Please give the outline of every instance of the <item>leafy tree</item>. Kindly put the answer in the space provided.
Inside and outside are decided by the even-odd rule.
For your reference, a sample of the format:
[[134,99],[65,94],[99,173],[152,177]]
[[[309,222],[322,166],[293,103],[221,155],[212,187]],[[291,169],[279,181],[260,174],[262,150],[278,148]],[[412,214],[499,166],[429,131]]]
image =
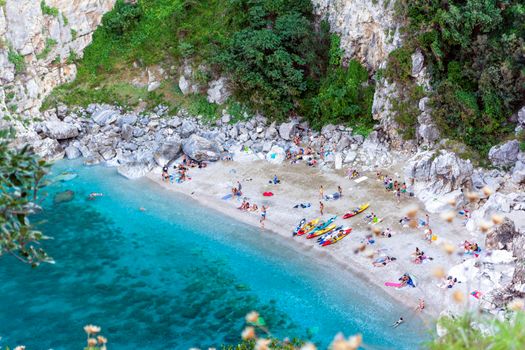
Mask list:
[[239,14],[234,21],[237,27],[242,28],[233,34],[219,60],[220,65],[234,77],[236,96],[242,101],[246,101],[251,108],[260,110],[271,117],[283,119],[295,108],[299,99],[304,96],[311,86],[311,80],[317,79],[323,70],[322,45],[315,45],[324,38],[317,38],[313,25],[311,3],[306,0],[234,0],[232,4],[232,10]]
[[12,147],[10,143],[14,134],[12,130],[0,130],[0,255],[10,255],[25,263],[36,266],[43,262],[52,262],[52,260],[40,246],[40,241],[48,238],[31,226],[28,217],[38,209],[38,192],[45,184],[43,179],[49,166],[45,161],[38,158],[28,146],[18,149]]
[[326,124],[347,124],[353,127],[354,131],[365,135],[371,130],[374,123],[371,113],[374,91],[374,85],[369,83],[369,77],[367,69],[356,60],[344,63],[343,51],[340,47],[340,37],[335,34],[331,34],[330,47],[328,60],[329,64],[326,74],[320,81],[320,85],[316,94],[303,102],[301,111],[307,118],[313,127],[319,128]]
[[[409,21],[407,28],[407,44],[403,50],[412,51],[416,48],[420,48],[424,54],[432,77],[432,82],[435,92],[430,96],[433,107],[433,117],[445,136],[460,140],[483,154],[487,153],[491,146],[503,139],[514,129],[508,118],[525,103],[525,4],[520,0],[453,0],[449,1],[435,0],[400,0],[400,7]],[[406,74],[393,64],[391,71],[401,82]]]

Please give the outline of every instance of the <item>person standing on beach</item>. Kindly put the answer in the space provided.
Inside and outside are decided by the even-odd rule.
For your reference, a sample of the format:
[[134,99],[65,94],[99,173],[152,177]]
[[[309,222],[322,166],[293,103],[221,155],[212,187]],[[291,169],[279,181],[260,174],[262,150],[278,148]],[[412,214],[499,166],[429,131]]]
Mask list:
[[240,182],[241,181],[237,181],[237,188],[239,193],[242,193],[242,186]]
[[339,184],[338,187],[339,196],[342,197],[342,188]]
[[395,194],[396,195],[396,199],[398,204],[400,203],[401,191],[400,187],[399,189],[398,187]]
[[267,211],[267,209],[270,207],[268,206],[263,205],[261,209],[261,216],[260,223],[262,228],[264,229],[264,223],[266,219]]
[[319,191],[320,196],[321,200],[324,199],[324,189],[322,185],[321,184]]
[[324,205],[321,200],[319,203],[321,216],[325,215],[324,214]]
[[429,220],[429,215],[427,214],[425,214],[426,222],[426,226],[429,227],[430,227],[429,222],[430,218]]

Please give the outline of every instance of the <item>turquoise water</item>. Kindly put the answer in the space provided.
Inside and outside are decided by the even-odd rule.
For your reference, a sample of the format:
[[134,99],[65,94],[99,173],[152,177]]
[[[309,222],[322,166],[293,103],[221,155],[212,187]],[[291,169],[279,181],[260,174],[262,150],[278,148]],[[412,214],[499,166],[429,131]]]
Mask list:
[[[2,283],[0,290],[0,346],[22,344],[31,349],[81,349],[85,338],[82,327],[89,323],[100,325],[111,350],[204,348],[239,342],[244,316],[250,310],[259,310],[275,335],[311,339],[324,348],[339,330],[347,334],[361,332],[371,349],[415,349],[426,334],[416,319],[394,330],[388,326],[400,316],[410,314],[382,294],[375,293],[374,288],[347,274],[335,275],[329,265],[314,264],[309,257],[277,242],[275,237],[206,209],[180,195],[168,193],[147,180],[129,181],[117,175],[115,169],[99,167],[81,167],[78,163],[60,162],[52,168],[55,175],[67,170],[74,170],[80,176],[68,182],[57,182],[47,188],[48,196],[44,204],[45,212],[34,218],[45,233],[55,239],[45,242],[45,247],[56,260],[56,265],[45,265],[32,269],[7,257],[1,259],[0,272]],[[76,191],[74,201],[53,205],[53,193],[68,189]],[[103,192],[104,196],[92,201],[86,199],[89,192]]]

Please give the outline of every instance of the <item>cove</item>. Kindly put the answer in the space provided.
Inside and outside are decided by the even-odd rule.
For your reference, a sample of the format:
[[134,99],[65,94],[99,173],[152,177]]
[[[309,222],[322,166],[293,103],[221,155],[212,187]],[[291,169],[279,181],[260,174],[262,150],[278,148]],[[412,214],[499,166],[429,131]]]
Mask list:
[[[103,335],[109,339],[108,348],[112,350],[204,348],[239,343],[246,312],[256,310],[265,318],[272,333],[277,336],[311,340],[324,349],[339,330],[347,335],[361,333],[370,349],[416,349],[427,337],[428,332],[411,310],[404,308],[370,285],[322,260],[314,259],[306,252],[298,252],[272,234],[233,220],[218,213],[200,206],[190,198],[174,193],[167,193],[147,179],[132,181],[120,177],[114,168],[82,166],[80,162],[63,161],[54,165],[50,179],[66,170],[78,173],[76,178],[66,182],[55,182],[46,188],[47,196],[43,203],[44,211],[32,219],[45,234],[54,238],[43,244],[56,261],[54,265],[44,264],[34,270],[6,256],[0,260],[1,287],[0,346],[25,344],[28,349],[83,349],[85,337],[82,327],[89,323],[101,326]],[[76,195],[72,202],[53,204],[54,193],[72,189]],[[402,314],[409,322],[394,330],[389,326]],[[90,192],[101,192],[105,195],[93,201],[86,200]]]

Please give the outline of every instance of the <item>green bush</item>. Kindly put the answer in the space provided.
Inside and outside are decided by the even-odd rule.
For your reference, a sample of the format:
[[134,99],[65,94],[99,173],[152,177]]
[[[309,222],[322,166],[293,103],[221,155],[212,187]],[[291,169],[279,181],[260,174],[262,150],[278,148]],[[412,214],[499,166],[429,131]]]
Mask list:
[[113,10],[103,17],[102,24],[106,32],[117,36],[121,36],[130,31],[136,26],[143,14],[142,12],[142,8],[137,4],[128,3],[123,0],[117,0],[113,9]]
[[525,44],[525,6],[521,0],[492,1],[488,0],[455,0],[444,2],[436,0],[399,0],[397,8],[409,20],[406,29],[406,43],[403,56],[394,59],[392,54],[389,63],[392,69],[388,73],[399,81],[407,83],[407,66],[398,62],[408,62],[408,54],[418,47],[422,50],[431,76],[434,93],[430,95],[433,108],[433,117],[445,137],[461,140],[484,155],[495,144],[509,135],[514,126],[507,119],[525,103],[525,61],[523,55]]
[[21,73],[25,71],[26,66],[25,62],[24,57],[14,50],[14,49],[10,48],[8,54],[8,61],[14,64],[16,73]]
[[45,0],[42,0],[40,4],[41,6],[42,13],[45,15],[49,15],[54,17],[58,17],[59,13],[59,11],[57,8],[49,6],[46,4]]
[[44,49],[39,53],[36,55],[37,59],[46,59],[53,48],[57,45],[57,41],[51,38],[47,38],[46,40]]
[[326,40],[322,41],[326,33],[317,34],[313,25],[312,4],[307,0],[239,0],[234,2],[233,10],[236,14],[236,22],[240,29],[233,34],[220,58],[220,63],[223,69],[232,75],[235,86],[235,95],[253,109],[261,111],[271,118],[284,119],[295,107],[299,99],[303,98],[310,87],[309,80],[318,78],[323,70],[323,65],[326,60],[324,52],[327,51]]
[[[442,337],[435,337],[425,348],[432,350],[457,350],[480,349],[523,349],[525,345],[525,314],[522,312],[517,312],[510,320],[500,321],[496,319],[491,315],[487,317],[468,314],[458,318],[442,318],[439,322],[440,326],[446,330],[446,334]],[[490,329],[493,333],[488,335],[481,332],[475,325],[480,325],[485,329]]]

